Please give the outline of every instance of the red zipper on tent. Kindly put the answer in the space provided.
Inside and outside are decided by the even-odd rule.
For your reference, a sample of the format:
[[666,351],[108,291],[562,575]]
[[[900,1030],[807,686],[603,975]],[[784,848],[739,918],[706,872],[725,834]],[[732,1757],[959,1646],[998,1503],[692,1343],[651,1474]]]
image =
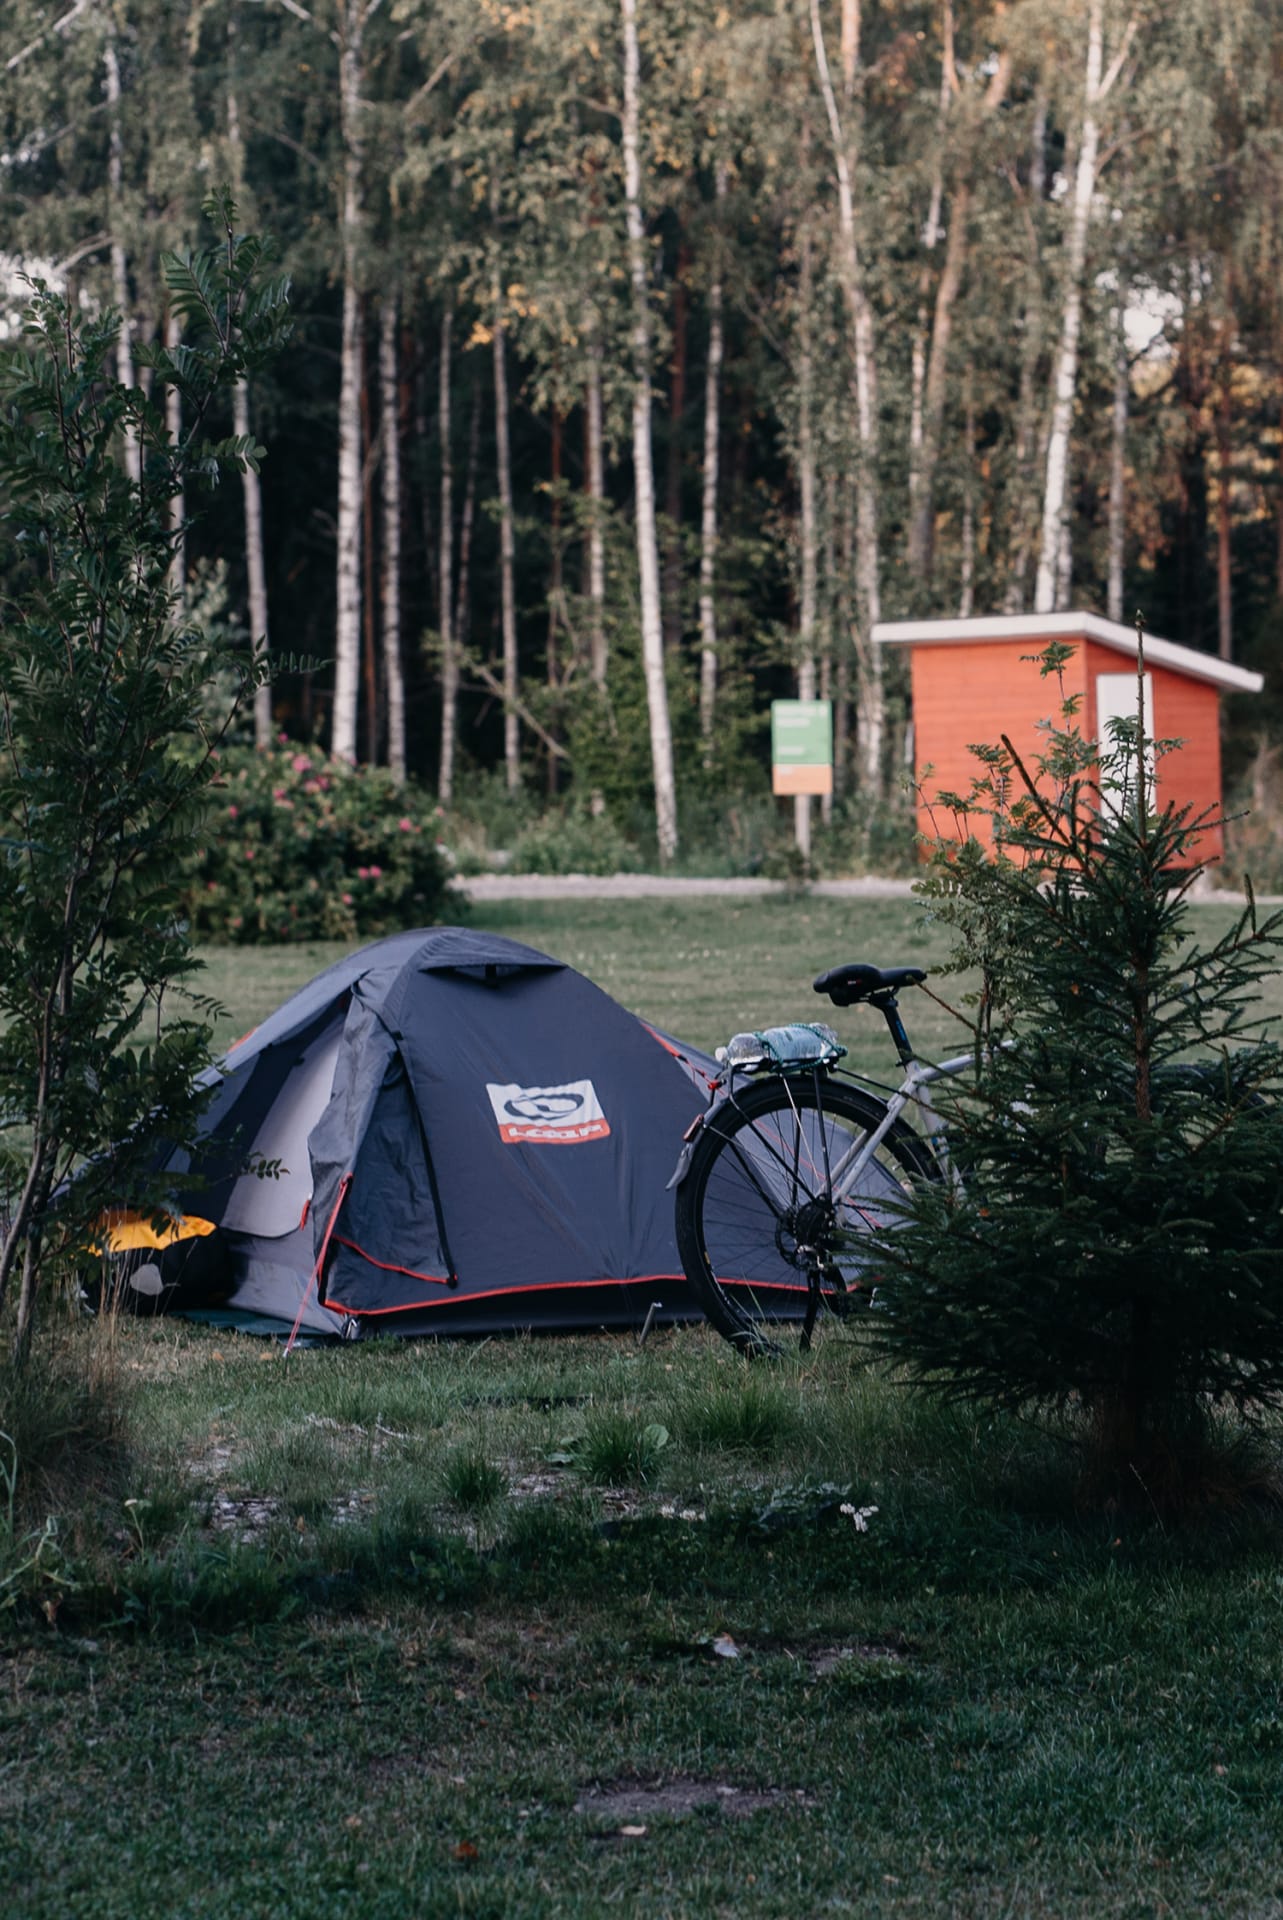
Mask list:
[[349,1171],[341,1178],[336,1198],[315,1264],[306,1287],[282,1357],[288,1357],[296,1341],[303,1316],[314,1288],[318,1284],[337,1217],[353,1177]]

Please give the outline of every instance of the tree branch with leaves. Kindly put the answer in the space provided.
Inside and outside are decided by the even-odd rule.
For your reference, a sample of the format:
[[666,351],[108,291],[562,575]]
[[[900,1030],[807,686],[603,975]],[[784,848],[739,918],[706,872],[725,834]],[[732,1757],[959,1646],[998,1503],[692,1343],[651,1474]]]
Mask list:
[[[206,204],[221,239],[204,253],[164,257],[163,272],[182,338],[138,352],[158,385],[180,393],[185,431],[175,442],[162,406],[113,377],[119,315],[87,318],[38,281],[19,345],[0,358],[0,539],[0,1174],[6,1205],[0,1240],[0,1307],[21,1275],[12,1338],[19,1359],[29,1349],[38,1293],[52,1256],[84,1249],[105,1203],[157,1201],[148,1176],[159,1139],[185,1140],[200,1111],[196,1075],[208,1058],[208,1003],[191,989],[198,966],[180,911],[182,854],[199,842],[218,758],[204,715],[209,676],[233,660],[244,688],[252,681],[242,656],[228,656],[183,615],[171,583],[171,561],[182,532],[169,511],[174,498],[260,461],[264,450],[246,435],[209,439],[205,427],[215,400],[275,354],[288,333],[287,282],[267,276],[264,242],[236,232],[236,206],[225,192]],[[136,466],[122,457],[130,438],[140,451]],[[168,1017],[168,1002],[186,996],[184,1009]]]

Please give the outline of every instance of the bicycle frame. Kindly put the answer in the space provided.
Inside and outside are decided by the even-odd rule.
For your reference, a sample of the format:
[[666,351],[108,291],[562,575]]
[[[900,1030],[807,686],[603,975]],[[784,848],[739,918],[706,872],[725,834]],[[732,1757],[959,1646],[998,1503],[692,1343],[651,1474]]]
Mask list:
[[970,1052],[934,1064],[911,1059],[899,1087],[885,1099],[886,1111],[878,1126],[861,1142],[849,1148],[828,1172],[834,1199],[846,1198],[895,1123],[911,1104],[916,1107],[923,1120],[925,1144],[946,1179],[956,1184],[960,1178],[948,1152],[947,1133],[934,1104],[930,1088],[939,1080],[958,1075],[974,1065],[975,1054]]

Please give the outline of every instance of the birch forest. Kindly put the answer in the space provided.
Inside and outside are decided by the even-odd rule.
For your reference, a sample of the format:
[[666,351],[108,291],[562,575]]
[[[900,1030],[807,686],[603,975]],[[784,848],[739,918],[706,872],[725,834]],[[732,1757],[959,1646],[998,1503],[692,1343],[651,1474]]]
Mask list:
[[768,788],[768,702],[791,692],[835,702],[835,816],[870,825],[894,813],[905,761],[906,686],[869,637],[879,619],[1084,608],[1124,620],[1140,605],[1153,632],[1265,670],[1267,694],[1232,722],[1236,776],[1265,782],[1283,715],[1283,9],[1265,0],[625,0],[6,0],[0,18],[0,329],[13,335],[28,274],[121,315],[118,376],[134,384],[139,346],[172,337],[159,255],[199,243],[201,201],[227,181],[247,227],[273,234],[297,314],[291,347],[269,375],[226,396],[226,431],[254,433],[271,457],[193,513],[176,582],[204,615],[239,628],[246,647],[323,662],[264,686],[249,722],[260,745],[282,735],[426,784],[448,814],[481,788],[617,821],[665,862]]

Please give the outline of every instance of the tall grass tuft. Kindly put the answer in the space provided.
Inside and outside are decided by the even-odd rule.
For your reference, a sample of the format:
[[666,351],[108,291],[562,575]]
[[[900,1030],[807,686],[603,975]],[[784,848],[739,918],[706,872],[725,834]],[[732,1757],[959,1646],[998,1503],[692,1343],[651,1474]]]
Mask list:
[[101,1552],[105,1532],[120,1513],[119,1501],[127,1489],[130,1455],[125,1400],[109,1328],[76,1324],[50,1314],[40,1326],[21,1366],[15,1366],[6,1345],[0,1364],[0,1618],[9,1612],[40,1612],[51,1625],[69,1594],[81,1583],[78,1567],[86,1553]]
[[471,1448],[461,1448],[447,1456],[442,1469],[442,1482],[446,1496],[454,1506],[464,1513],[478,1515],[490,1512],[507,1492],[507,1478],[503,1471],[482,1452]]
[[662,1455],[669,1442],[669,1432],[663,1425],[627,1411],[609,1410],[589,1415],[576,1449],[575,1464],[586,1479],[598,1485],[617,1486],[652,1481],[658,1472]]
[[678,1405],[674,1421],[680,1438],[687,1446],[767,1457],[781,1451],[797,1433],[802,1422],[796,1397],[774,1381],[746,1372],[741,1376],[697,1388]]
[[128,1406],[111,1328],[62,1320],[51,1312],[24,1365],[15,1368],[6,1347],[0,1359],[0,1432],[6,1436],[5,1496],[0,1505],[0,1521],[18,1529],[51,1512],[84,1511],[96,1501],[124,1493],[129,1464]]

